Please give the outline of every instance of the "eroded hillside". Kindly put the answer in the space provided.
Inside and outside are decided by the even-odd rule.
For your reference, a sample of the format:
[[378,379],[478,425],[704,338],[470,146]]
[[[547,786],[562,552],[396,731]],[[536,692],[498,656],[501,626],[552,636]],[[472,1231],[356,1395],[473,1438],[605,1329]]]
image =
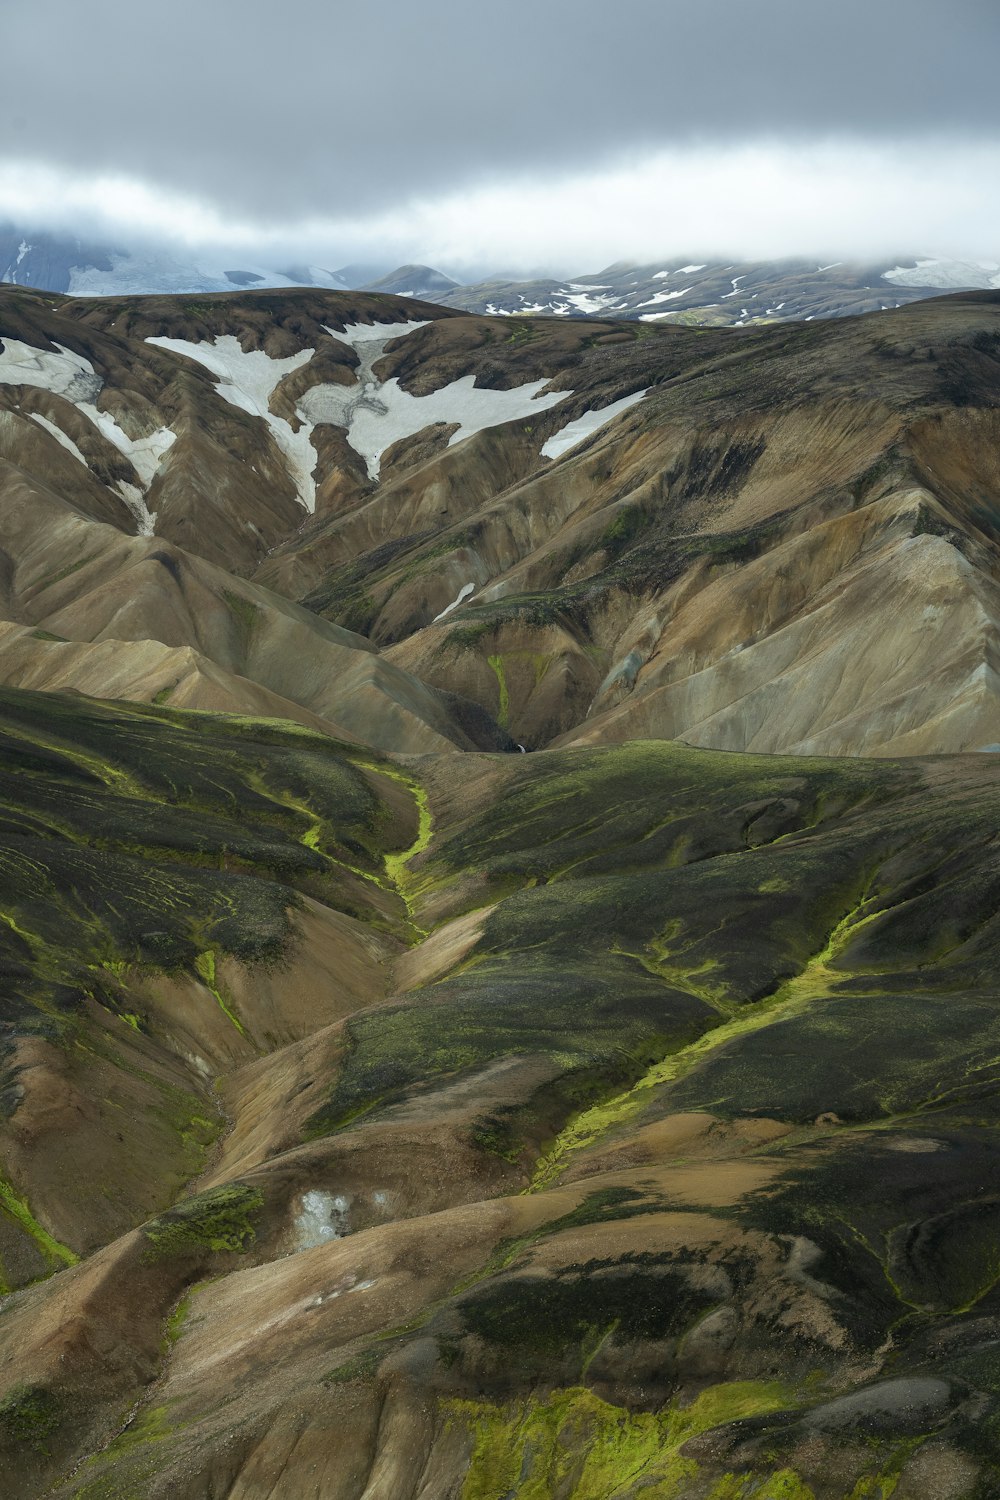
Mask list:
[[0,301],[1,671],[8,684],[279,715],[402,752],[679,738],[709,747],[775,752],[889,755],[977,749],[1000,741],[996,669],[1000,304],[997,293],[966,293],[864,318],[722,330],[468,315],[398,297],[305,290],[195,297],[69,299],[10,287]]
[[0,317],[0,1489],[13,1500],[498,1500],[992,1500],[1000,1491],[1000,1199],[997,1195],[998,793],[993,755],[943,754],[998,745],[1000,295],[966,294],[868,318],[728,330],[467,315],[397,297],[315,291],[83,301],[3,288]]
[[433,755],[401,762],[288,724],[9,692],[3,694],[4,1078],[0,1415],[6,1495],[104,1497],[436,1497],[793,1497],[963,1500],[995,1494],[1000,1406],[996,1264],[997,793],[991,757],[886,762],[736,756],[654,742],[522,757]]

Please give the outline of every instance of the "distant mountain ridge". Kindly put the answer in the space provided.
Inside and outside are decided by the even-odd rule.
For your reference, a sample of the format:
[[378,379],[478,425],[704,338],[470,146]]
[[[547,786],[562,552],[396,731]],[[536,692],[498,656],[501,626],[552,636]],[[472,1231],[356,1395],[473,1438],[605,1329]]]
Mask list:
[[333,269],[310,263],[224,265],[183,258],[162,246],[128,247],[87,241],[79,237],[0,222],[0,281],[83,297],[224,292],[310,286],[336,291],[361,290],[411,297],[474,313],[508,316],[611,317],[618,319],[721,327],[852,315],[897,307],[949,290],[986,290],[1000,286],[1000,261],[954,260],[898,255],[890,265],[872,261],[821,264],[800,258],[774,261],[702,262],[674,258],[640,264],[621,260],[597,272],[562,279],[497,276],[466,285],[430,265],[410,263],[391,269],[371,263],[346,265]]

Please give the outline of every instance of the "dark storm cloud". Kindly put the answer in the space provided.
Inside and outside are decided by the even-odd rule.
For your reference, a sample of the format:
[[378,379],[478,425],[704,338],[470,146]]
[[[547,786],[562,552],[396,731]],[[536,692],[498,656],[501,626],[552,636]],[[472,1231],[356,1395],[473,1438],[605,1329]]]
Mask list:
[[771,135],[787,140],[830,135],[899,140],[926,134],[995,137],[1000,133],[1000,94],[995,79],[1000,47],[1000,6],[990,0],[842,0],[821,5],[811,0],[503,0],[489,7],[473,0],[353,0],[353,4],[235,0],[34,0],[30,6],[0,0],[0,124],[6,161],[35,161],[82,174],[111,171],[202,199],[258,222],[375,212],[391,203],[492,177],[578,170],[632,150]]

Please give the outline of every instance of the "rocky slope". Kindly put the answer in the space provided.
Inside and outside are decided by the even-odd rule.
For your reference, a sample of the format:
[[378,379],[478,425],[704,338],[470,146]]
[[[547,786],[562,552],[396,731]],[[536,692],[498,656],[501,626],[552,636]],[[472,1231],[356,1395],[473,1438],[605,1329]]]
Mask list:
[[752,1500],[986,1500],[1000,1496],[1000,1201],[997,1197],[998,793],[993,756],[947,753],[1000,745],[996,668],[1000,293],[964,294],[860,319],[735,330],[469,315],[396,297],[307,291],[86,301],[12,288],[0,296],[0,1485],[13,1500]]
[[324,1498],[328,1500],[610,1497],[985,1500],[1000,1484],[996,1163],[996,784],[988,757],[888,762],[742,757],[655,743],[514,757],[434,755],[403,763],[292,726],[7,691],[3,696],[4,1075],[0,1419],[5,1495]]
[[502,744],[484,714],[527,747],[657,736],[722,748],[780,752],[892,754],[977,749],[1000,741],[994,654],[998,580],[995,529],[1000,293],[968,293],[873,317],[735,331],[467,316],[399,298],[301,291],[183,299],[66,300],[15,289],[3,294],[0,390],[7,637],[0,673],[15,686],[84,685],[90,692],[313,716],[349,733],[388,714],[386,730],[363,731],[385,750],[440,750],[442,742]]

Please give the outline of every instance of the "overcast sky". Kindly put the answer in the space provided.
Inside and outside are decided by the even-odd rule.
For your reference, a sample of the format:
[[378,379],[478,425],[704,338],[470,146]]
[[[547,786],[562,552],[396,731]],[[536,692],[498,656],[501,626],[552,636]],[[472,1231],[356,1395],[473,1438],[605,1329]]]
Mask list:
[[3,72],[0,106],[0,216],[120,238],[144,232],[251,258],[289,255],[333,266],[356,259],[429,261],[449,268],[592,270],[612,259],[691,255],[880,254],[902,251],[1000,257],[1000,88],[1000,4],[995,0],[530,0],[351,0],[266,0],[0,0]]

